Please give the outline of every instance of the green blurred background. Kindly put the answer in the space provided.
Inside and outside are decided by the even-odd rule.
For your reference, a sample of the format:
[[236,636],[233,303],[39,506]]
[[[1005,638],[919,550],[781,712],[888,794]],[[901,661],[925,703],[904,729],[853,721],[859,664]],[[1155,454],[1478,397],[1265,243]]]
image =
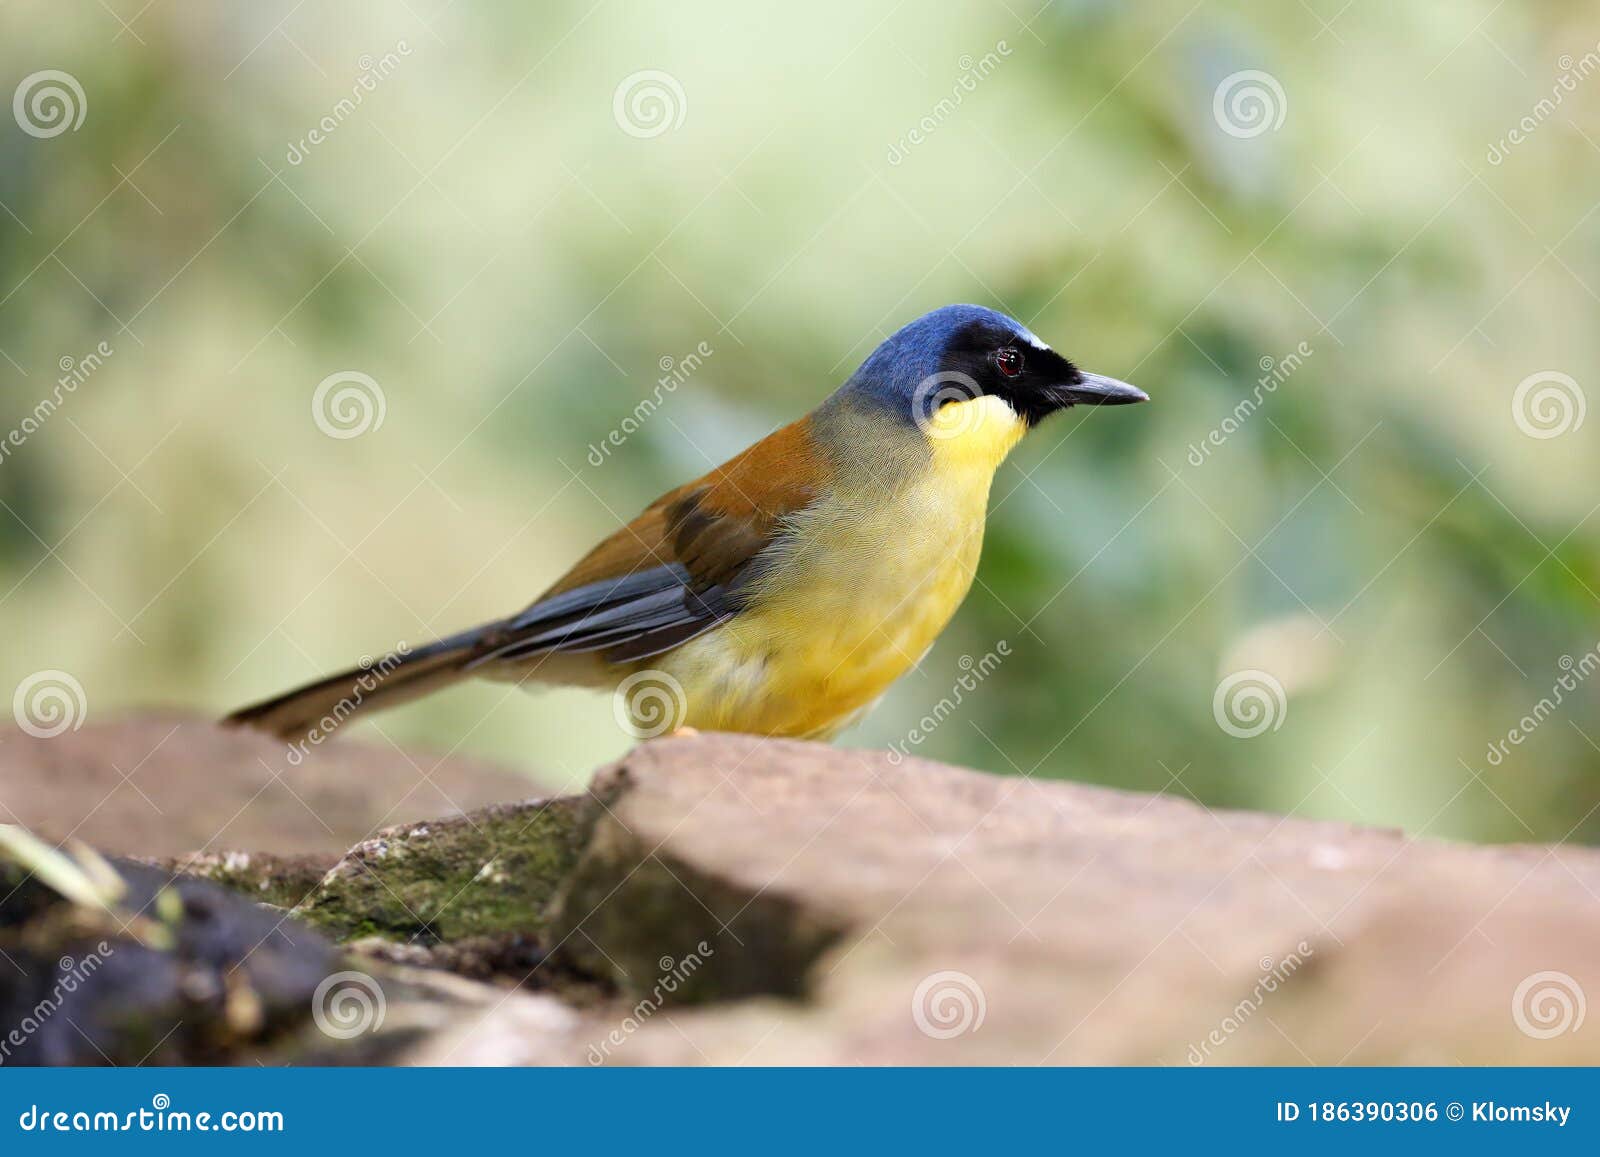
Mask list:
[[[117,0],[68,6],[12,0],[0,13],[0,88],[57,68],[82,86],[82,125],[46,137],[0,119],[0,438],[103,342],[112,351],[0,465],[0,683],[59,668],[82,682],[92,721],[151,704],[219,712],[356,659],[516,609],[645,502],[814,405],[896,326],[952,300],[1004,308],[1085,366],[1141,384],[1153,406],[1061,417],[1028,440],[1000,472],[980,581],[950,630],[845,744],[899,743],[1004,639],[1010,654],[912,751],[1001,773],[1061,777],[1477,840],[1600,839],[1600,679],[1579,686],[1498,762],[1486,755],[1600,639],[1596,433],[1574,410],[1596,383],[1600,226],[1600,16],[1593,4],[1310,0],[1274,6],[1219,3],[657,3],[217,5]],[[379,718],[397,743],[501,759],[551,786],[573,786],[629,744],[604,696],[476,685]],[[344,370],[369,375],[384,401],[359,437],[329,437],[312,415],[317,384]],[[1285,693],[1262,735],[1237,738],[1213,714],[1219,681],[1264,670]],[[1284,378],[1219,444],[1202,445],[1274,371]],[[590,454],[644,399],[661,399],[619,448]],[[657,381],[703,343],[711,352],[670,390]]]

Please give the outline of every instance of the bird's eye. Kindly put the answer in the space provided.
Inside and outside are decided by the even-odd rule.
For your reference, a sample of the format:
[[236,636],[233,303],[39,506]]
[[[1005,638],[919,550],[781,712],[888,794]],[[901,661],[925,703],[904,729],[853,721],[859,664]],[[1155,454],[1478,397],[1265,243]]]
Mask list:
[[995,356],[997,366],[1002,374],[1008,377],[1015,377],[1020,374],[1023,368],[1023,355],[1015,348],[1007,347],[998,350]]

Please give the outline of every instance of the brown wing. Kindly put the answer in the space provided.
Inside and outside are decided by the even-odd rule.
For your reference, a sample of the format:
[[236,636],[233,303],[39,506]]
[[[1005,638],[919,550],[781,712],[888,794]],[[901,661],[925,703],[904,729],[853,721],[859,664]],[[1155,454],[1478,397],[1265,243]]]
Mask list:
[[808,419],[782,428],[703,477],[665,494],[627,525],[597,545],[535,603],[503,624],[503,635],[470,665],[521,659],[544,652],[600,652],[614,663],[642,659],[676,647],[738,612],[762,558],[786,533],[788,516],[812,502],[826,478],[825,461],[813,439]]

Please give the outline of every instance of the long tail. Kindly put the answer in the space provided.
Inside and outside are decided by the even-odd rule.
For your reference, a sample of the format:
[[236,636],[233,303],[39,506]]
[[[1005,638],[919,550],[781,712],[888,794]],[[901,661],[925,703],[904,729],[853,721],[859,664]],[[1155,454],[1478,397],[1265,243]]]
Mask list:
[[344,671],[234,712],[223,720],[224,725],[253,727],[289,741],[305,737],[315,730],[327,734],[357,714],[386,709],[413,700],[469,675],[463,668],[480,653],[486,641],[495,638],[502,624],[495,621],[414,650],[382,656],[373,663]]

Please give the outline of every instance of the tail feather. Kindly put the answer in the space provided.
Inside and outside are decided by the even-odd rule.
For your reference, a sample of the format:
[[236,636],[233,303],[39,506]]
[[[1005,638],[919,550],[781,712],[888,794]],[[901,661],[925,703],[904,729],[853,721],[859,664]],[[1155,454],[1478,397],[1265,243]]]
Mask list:
[[318,731],[325,736],[355,715],[382,710],[408,702],[470,675],[462,669],[479,654],[486,640],[496,637],[500,623],[493,623],[443,639],[416,650],[386,655],[369,665],[352,668],[234,712],[221,721],[226,725],[256,728],[285,740],[298,740]]

